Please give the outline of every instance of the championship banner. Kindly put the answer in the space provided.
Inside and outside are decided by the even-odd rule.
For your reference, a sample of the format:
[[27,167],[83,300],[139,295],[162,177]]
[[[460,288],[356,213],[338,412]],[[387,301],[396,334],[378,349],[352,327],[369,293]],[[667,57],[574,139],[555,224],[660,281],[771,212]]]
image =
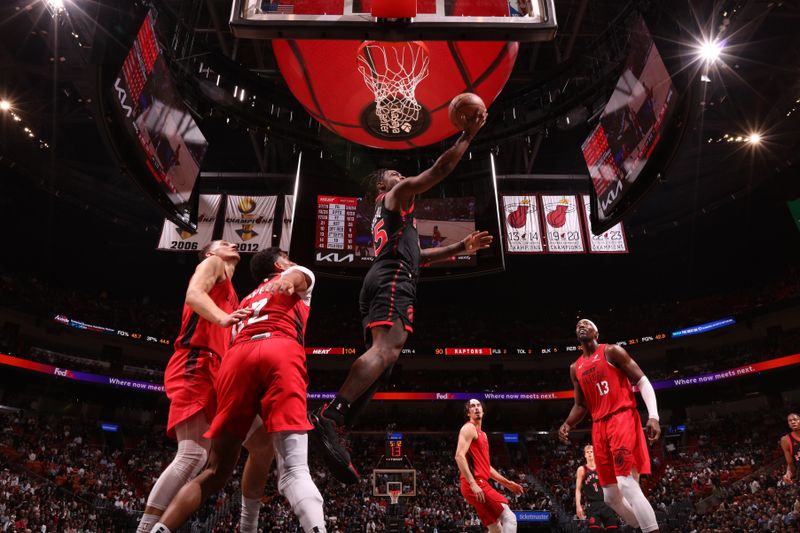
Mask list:
[[584,244],[582,227],[577,197],[572,195],[560,195],[556,196],[542,195],[541,200],[543,210],[546,233],[546,246],[549,253],[585,253],[586,249]]
[[539,205],[537,196],[533,195],[511,196],[502,196],[503,205],[504,221],[506,240],[506,253],[543,253],[545,250],[542,236]]
[[582,195],[585,218],[587,225],[590,253],[628,253],[626,239],[624,229],[621,222],[615,225],[600,235],[595,235],[592,231],[590,212],[591,210],[590,204],[591,200],[589,196]]
[[198,252],[212,241],[214,228],[221,201],[221,195],[200,195],[198,210],[197,230],[193,232],[186,231],[173,223],[165,219],[158,247],[160,250]]
[[254,253],[272,246],[273,238],[273,223],[277,200],[277,196],[246,196],[228,195],[227,200],[227,207],[225,215],[225,223],[223,231],[223,239],[236,245],[239,253]]
[[294,195],[284,195],[284,205],[282,227],[279,248],[284,251],[290,252],[291,236],[293,221]]

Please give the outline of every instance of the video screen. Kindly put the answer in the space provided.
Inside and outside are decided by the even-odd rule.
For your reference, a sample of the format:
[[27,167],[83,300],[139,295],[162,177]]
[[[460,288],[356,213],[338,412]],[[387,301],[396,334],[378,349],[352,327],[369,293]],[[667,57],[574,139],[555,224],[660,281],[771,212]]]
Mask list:
[[603,220],[610,218],[621,200],[635,182],[661,138],[664,122],[671,114],[676,105],[677,97],[673,83],[644,21],[640,18],[634,25],[631,34],[630,50],[626,64],[613,93],[602,114],[599,123],[581,146],[588,167],[597,201],[596,207],[598,219]]
[[145,19],[129,52],[114,85],[118,110],[121,114],[125,128],[136,140],[145,157],[145,162],[159,188],[169,199],[179,213],[188,213],[190,200],[208,145],[206,140],[184,103],[172,80],[166,61],[156,41],[154,29],[154,17],[151,11]]
[[[315,253],[316,265],[368,267],[375,261],[371,225],[374,214],[374,205],[359,198],[332,196],[318,196]],[[454,198],[416,199],[414,212],[421,249],[445,246],[458,242],[475,230],[475,197]],[[431,268],[471,267],[477,264],[477,257],[464,255],[431,264]]]

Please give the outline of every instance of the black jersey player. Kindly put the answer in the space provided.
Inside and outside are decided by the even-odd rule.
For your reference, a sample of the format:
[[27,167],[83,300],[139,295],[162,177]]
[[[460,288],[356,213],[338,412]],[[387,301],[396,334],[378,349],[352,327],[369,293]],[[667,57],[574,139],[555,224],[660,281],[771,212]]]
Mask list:
[[780,443],[784,454],[787,466],[786,472],[783,479],[788,483],[793,483],[798,471],[798,466],[800,466],[800,414],[794,413],[790,413],[787,417],[787,422],[791,431],[782,438]]
[[486,119],[485,111],[470,119],[465,130],[455,144],[440,156],[431,168],[414,177],[405,177],[397,170],[379,169],[368,176],[369,194],[377,194],[372,225],[375,261],[364,279],[360,295],[360,305],[367,351],[354,362],[344,383],[332,402],[316,413],[310,413],[310,418],[315,427],[314,436],[321,441],[323,454],[332,473],[343,483],[354,483],[358,476],[339,438],[374,394],[381,376],[388,373],[399,356],[413,325],[416,288],[420,265],[446,259],[456,255],[470,255],[490,246],[493,238],[486,232],[473,232],[462,240],[451,245],[421,250],[414,212],[414,197],[432,188],[453,171]]
[[584,454],[586,461],[586,465],[581,466],[577,469],[575,494],[576,514],[579,519],[588,519],[588,527],[593,530],[600,529],[615,530],[619,529],[619,519],[612,509],[604,503],[604,494],[600,485],[594,457],[593,447],[590,443],[584,447]]

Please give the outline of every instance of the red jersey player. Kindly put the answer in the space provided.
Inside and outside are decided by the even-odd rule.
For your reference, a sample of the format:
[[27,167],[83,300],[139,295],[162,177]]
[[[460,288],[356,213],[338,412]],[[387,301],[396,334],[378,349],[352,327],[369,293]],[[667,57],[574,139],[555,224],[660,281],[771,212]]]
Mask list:
[[569,431],[584,418],[588,410],[593,420],[592,439],[598,477],[603,490],[605,502],[630,525],[641,528],[644,533],[659,530],[653,509],[642,492],[638,482],[639,474],[650,474],[650,459],[632,386],[634,382],[639,388],[648,410],[647,437],[652,443],[660,437],[660,429],[654,389],[637,364],[623,348],[617,345],[598,344],[598,329],[592,321],[583,318],[577,323],[576,332],[583,353],[570,368],[570,374],[574,387],[575,401],[567,419],[559,430],[559,437],[565,443],[569,443]]
[[521,494],[525,491],[520,485],[504,477],[489,464],[489,445],[486,433],[482,431],[483,405],[478,399],[472,399],[465,404],[465,413],[468,419],[460,430],[455,458],[460,474],[461,494],[475,509],[482,523],[488,528],[490,533],[515,533],[517,528],[516,517],[509,507],[507,499],[496,491],[488,481],[492,478],[515,494]]
[[[213,241],[200,252],[201,261],[191,279],[186,294],[180,333],[175,343],[175,351],[165,371],[165,389],[170,402],[167,429],[168,435],[178,439],[178,448],[175,458],[160,476],[150,492],[145,511],[136,530],[140,533],[149,532],[182,486],[198,473],[206,463],[210,442],[202,435],[207,430],[216,410],[214,380],[229,343],[230,327],[251,315],[249,309],[236,310],[238,298],[230,281],[240,258],[235,246],[227,241]],[[268,468],[272,460],[272,453],[266,433],[254,431],[245,445],[250,449],[243,488],[241,531],[247,533],[255,530],[257,526],[258,507],[267,477],[262,471]]]
[[786,483],[793,483],[793,479],[797,476],[798,465],[800,464],[800,414],[795,413],[791,413],[786,417],[791,432],[781,438],[780,444],[786,460],[787,466],[786,472],[783,478]]
[[241,308],[249,310],[250,316],[235,327],[233,343],[220,367],[216,383],[218,411],[206,436],[212,439],[210,456],[206,469],[180,491],[153,529],[153,533],[176,531],[207,498],[221,489],[230,477],[238,460],[240,448],[256,415],[260,414],[265,428],[272,438],[277,462],[279,492],[285,496],[305,532],[325,532],[322,497],[310,476],[307,460],[307,433],[312,427],[307,418],[307,378],[304,337],[314,283],[313,272],[291,262],[286,253],[277,248],[270,248],[254,254],[250,266],[255,280],[266,280],[243,300]]

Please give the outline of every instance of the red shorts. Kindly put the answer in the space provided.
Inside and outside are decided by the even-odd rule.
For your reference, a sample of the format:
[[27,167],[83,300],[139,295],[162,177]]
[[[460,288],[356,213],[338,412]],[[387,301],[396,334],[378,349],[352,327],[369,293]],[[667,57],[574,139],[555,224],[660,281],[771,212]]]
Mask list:
[[640,474],[651,474],[650,459],[647,444],[638,412],[634,409],[625,409],[612,414],[605,418],[594,422],[592,429],[592,441],[600,486],[605,486],[617,483],[616,476],[628,476],[633,468]]
[[166,393],[170,401],[167,428],[167,435],[175,439],[175,426],[201,411],[205,413],[206,419],[210,423],[216,412],[216,397],[214,389],[214,383],[220,364],[220,358],[207,350],[192,347],[177,350],[170,359],[165,372],[164,380]]
[[219,435],[223,429],[241,438],[245,438],[256,414],[260,414],[267,432],[306,431],[313,429],[307,418],[307,392],[308,378],[305,364],[306,360],[305,350],[296,340],[286,337],[272,337],[238,344],[229,349],[220,367],[216,383],[218,410],[209,430],[204,436],[211,438]]
[[483,525],[487,527],[497,522],[503,511],[502,504],[508,504],[507,499],[495,490],[492,485],[485,480],[476,477],[476,482],[483,491],[485,496],[485,502],[479,502],[468,484],[464,479],[461,483],[461,492],[464,497],[475,509],[477,514]]

